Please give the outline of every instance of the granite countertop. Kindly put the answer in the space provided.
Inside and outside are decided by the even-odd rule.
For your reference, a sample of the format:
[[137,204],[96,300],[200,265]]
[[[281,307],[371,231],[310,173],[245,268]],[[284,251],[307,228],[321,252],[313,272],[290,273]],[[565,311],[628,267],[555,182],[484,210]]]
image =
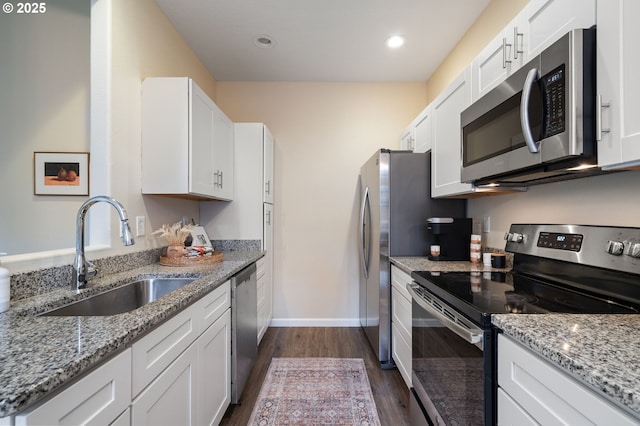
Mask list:
[[0,418],[15,414],[42,398],[49,392],[90,369],[131,344],[136,339],[176,313],[216,288],[245,267],[263,257],[263,251],[224,252],[224,261],[213,265],[189,267],[170,267],[153,264],[97,278],[91,281],[88,289],[82,291],[85,296],[118,286],[133,280],[151,276],[192,277],[196,280],[164,297],[131,312],[112,316],[94,317],[70,317],[36,316],[36,314],[67,303],[78,296],[73,290],[66,288],[52,291],[13,303],[10,310],[0,315]]
[[640,416],[640,338],[640,315],[556,314],[537,315],[533,314],[501,314],[492,316],[492,323],[508,335],[575,377],[603,394],[615,403],[634,413],[636,417]]
[[512,255],[507,253],[506,264],[506,268],[496,268],[486,267],[481,263],[473,263],[469,261],[433,261],[428,259],[428,257],[390,257],[391,263],[397,266],[404,271],[410,274],[414,271],[430,271],[453,272],[475,272],[473,271],[481,272],[485,271],[500,272],[509,271],[512,267]]

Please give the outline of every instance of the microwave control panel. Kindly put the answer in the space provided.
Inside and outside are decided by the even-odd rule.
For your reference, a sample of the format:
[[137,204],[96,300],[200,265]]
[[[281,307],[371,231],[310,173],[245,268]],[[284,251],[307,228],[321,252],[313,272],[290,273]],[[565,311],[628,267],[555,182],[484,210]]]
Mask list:
[[565,131],[565,67],[564,64],[542,77],[542,82],[544,86],[545,112],[545,119],[544,138],[546,138],[561,133]]

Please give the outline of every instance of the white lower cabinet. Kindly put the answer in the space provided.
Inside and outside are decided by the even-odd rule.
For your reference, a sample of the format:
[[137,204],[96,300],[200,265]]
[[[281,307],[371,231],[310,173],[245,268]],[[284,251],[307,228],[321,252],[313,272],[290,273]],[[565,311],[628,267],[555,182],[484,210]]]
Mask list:
[[231,401],[231,312],[228,308],[224,314],[213,323],[199,338],[197,342],[198,348],[198,376],[197,383],[198,389],[197,424],[201,426],[218,425]]
[[498,339],[498,425],[521,425],[532,424],[553,425],[557,424],[574,425],[640,425],[640,419],[633,417],[567,373],[524,346],[501,334]]
[[412,343],[412,306],[411,297],[406,289],[406,285],[412,282],[411,277],[406,273],[392,264],[391,270],[392,290],[391,302],[392,304],[392,334],[391,338],[392,352],[392,357],[405,382],[410,389],[412,385],[411,373],[412,367],[412,355],[411,351]]
[[115,421],[128,407],[131,401],[131,349],[128,349],[105,363],[56,395],[44,402],[21,413],[15,417],[15,425],[73,425],[88,424],[97,425],[101,424],[108,425]]
[[195,425],[198,401],[196,391],[198,350],[197,345],[191,345],[156,378],[133,402],[131,406],[131,417],[133,425],[147,425],[151,426],[172,425]]
[[[230,280],[226,282],[137,341],[132,346],[45,401],[16,415],[14,425],[77,425],[81,424],[122,426],[129,425],[218,425],[231,401],[231,297]],[[0,425],[11,425],[11,417],[0,419]]]

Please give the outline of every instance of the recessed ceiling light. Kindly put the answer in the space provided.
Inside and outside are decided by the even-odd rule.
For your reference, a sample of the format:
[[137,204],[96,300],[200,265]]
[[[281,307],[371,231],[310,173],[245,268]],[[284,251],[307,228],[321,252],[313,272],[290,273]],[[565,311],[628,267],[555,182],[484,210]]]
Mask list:
[[264,48],[270,48],[274,47],[275,43],[275,42],[272,37],[271,37],[267,35],[259,35],[254,38],[254,43],[257,47]]
[[387,38],[386,43],[387,47],[394,49],[403,46],[405,42],[405,38],[403,36],[399,35],[394,35]]

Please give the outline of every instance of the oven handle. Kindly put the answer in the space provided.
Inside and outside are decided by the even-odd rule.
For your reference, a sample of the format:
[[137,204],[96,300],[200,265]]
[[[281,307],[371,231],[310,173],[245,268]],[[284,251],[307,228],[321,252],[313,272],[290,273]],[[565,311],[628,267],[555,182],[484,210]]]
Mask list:
[[522,92],[520,110],[520,115],[521,125],[525,141],[531,153],[535,153],[539,152],[539,148],[533,138],[530,125],[528,110],[529,101],[532,89],[535,82],[538,77],[538,72],[537,68],[533,68],[528,73],[525,80]]
[[[421,287],[417,284],[413,283],[408,283],[406,287],[418,305],[442,323],[449,329],[469,343],[474,345],[483,341],[483,333],[481,329],[467,329],[456,322],[456,319],[452,319],[445,315],[426,300],[414,289]],[[444,305],[441,301],[440,303]]]

